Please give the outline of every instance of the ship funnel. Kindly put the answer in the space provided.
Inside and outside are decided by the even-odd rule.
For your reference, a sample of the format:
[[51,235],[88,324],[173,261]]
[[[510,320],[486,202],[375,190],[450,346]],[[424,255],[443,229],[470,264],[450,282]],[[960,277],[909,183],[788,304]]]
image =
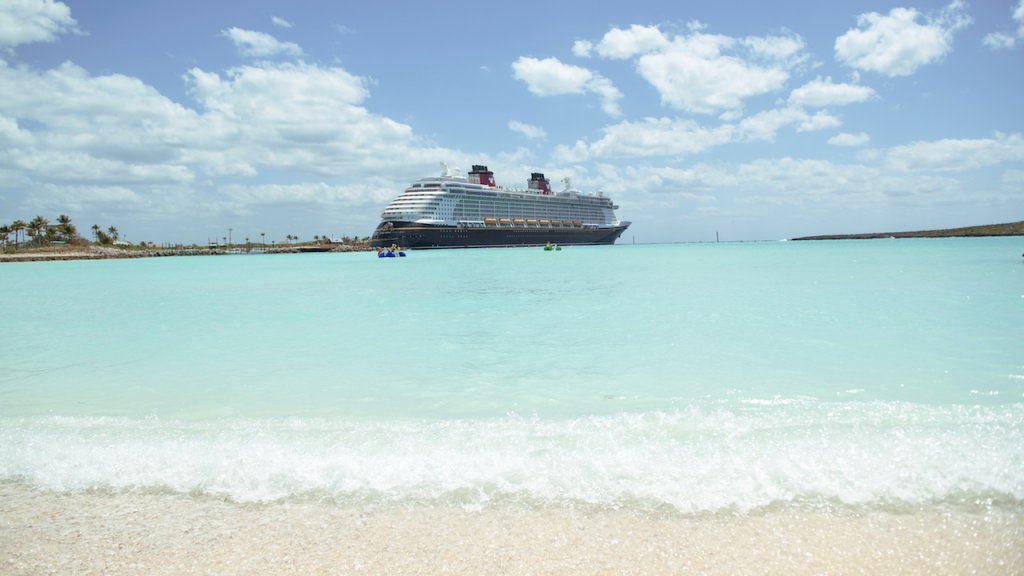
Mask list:
[[480,184],[492,187],[496,186],[493,172],[489,171],[486,165],[473,165],[468,178],[469,182]]
[[543,173],[536,173],[531,173],[530,179],[528,182],[528,188],[532,190],[538,190],[542,194],[551,194],[550,182],[549,179],[545,178]]

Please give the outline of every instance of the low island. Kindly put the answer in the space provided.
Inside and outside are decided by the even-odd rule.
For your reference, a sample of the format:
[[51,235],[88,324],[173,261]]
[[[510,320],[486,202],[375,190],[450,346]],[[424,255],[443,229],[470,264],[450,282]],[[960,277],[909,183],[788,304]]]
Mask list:
[[949,229],[902,232],[889,232],[808,236],[795,238],[791,240],[832,240],[855,239],[902,238],[925,238],[958,237],[1012,236],[1024,236],[1024,220],[1008,223],[974,226]]

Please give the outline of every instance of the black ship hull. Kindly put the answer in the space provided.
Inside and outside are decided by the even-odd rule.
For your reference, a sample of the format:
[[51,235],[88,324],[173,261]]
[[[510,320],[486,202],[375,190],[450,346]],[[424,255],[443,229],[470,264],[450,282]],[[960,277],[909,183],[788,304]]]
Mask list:
[[427,225],[408,222],[382,222],[374,232],[370,243],[370,247],[388,247],[395,245],[405,248],[423,249],[436,248],[514,247],[544,245],[548,243],[562,245],[602,245],[613,244],[626,229],[630,223],[612,227],[520,227],[506,226],[468,227]]

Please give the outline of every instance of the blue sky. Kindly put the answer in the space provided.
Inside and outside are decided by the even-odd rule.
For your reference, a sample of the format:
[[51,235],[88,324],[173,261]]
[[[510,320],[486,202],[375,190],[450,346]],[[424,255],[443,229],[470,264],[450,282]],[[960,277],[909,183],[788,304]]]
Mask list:
[[619,217],[634,223],[621,241],[664,242],[773,239],[804,235],[940,228],[1024,220],[1024,0],[861,2],[636,1],[620,3],[519,2],[515,3],[270,1],[0,0],[0,223],[69,214],[84,233],[93,224],[116,226],[131,241],[202,243],[233,231],[233,239],[370,235],[384,206],[413,179],[438,174],[440,161],[467,171],[471,164],[488,164],[502,186],[524,186],[530,172],[542,171],[555,183],[568,176],[579,189],[604,192],[620,204]]

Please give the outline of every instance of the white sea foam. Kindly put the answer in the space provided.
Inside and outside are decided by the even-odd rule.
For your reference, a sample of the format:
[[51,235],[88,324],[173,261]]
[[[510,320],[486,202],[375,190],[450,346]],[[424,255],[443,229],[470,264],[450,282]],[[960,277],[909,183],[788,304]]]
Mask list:
[[669,505],[684,513],[730,508],[746,510],[792,500],[831,500],[852,504],[899,502],[915,503],[953,498],[998,496],[1024,500],[1024,406],[980,407],[939,407],[898,403],[824,404],[804,401],[786,405],[716,407],[555,420],[516,417],[470,420],[358,422],[323,419],[256,419],[191,422],[119,418],[0,418],[0,479],[15,479],[52,490],[156,488],[221,495],[240,501],[265,501],[306,494],[391,501],[413,499],[481,506],[492,499],[524,498],[534,501],[578,501],[611,507],[628,504]]

